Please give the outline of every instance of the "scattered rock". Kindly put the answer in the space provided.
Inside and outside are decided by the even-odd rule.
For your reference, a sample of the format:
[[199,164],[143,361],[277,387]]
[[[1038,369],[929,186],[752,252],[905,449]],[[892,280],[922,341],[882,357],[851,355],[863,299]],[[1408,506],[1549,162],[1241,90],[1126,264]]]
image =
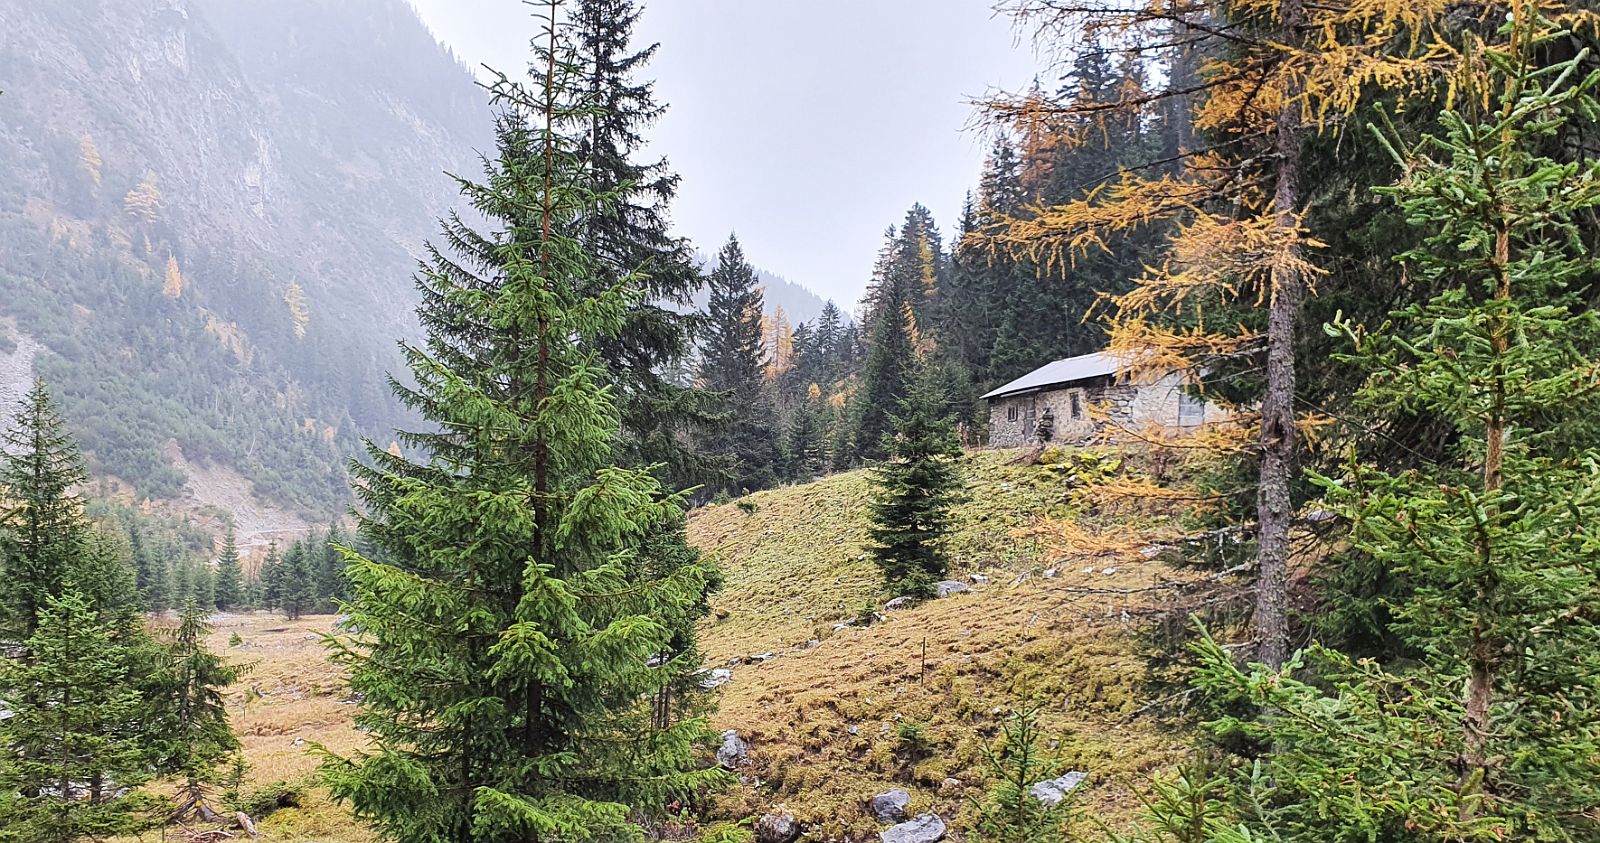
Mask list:
[[722,742],[716,753],[717,760],[721,765],[731,769],[746,761],[749,746],[748,742],[741,738],[736,730],[729,729],[722,734]]
[[821,644],[821,640],[813,638],[809,640],[802,645],[804,649],[809,649],[817,647]]
[[1111,575],[1116,573],[1120,570],[1120,566],[1107,567],[1100,572],[1104,575]]
[[308,743],[302,738],[297,738],[292,742],[291,746],[296,748],[305,746]]
[[732,671],[726,668],[715,668],[701,671],[697,674],[702,677],[698,683],[701,688],[709,690],[717,688],[730,682],[732,678]]
[[907,809],[910,803],[910,793],[897,787],[871,797],[868,805],[869,811],[876,818],[882,821],[895,822],[905,821],[908,817]]
[[954,594],[972,591],[971,588],[965,583],[953,580],[940,581],[936,586],[936,595],[940,598],[944,598]]
[[1042,573],[1043,577],[1052,579],[1057,577],[1059,572],[1057,568],[1052,567],[1044,570]]
[[911,820],[890,827],[879,833],[881,843],[934,843],[944,837],[946,830],[945,822],[935,814],[922,814]]
[[990,577],[980,574],[973,573],[969,577],[971,582],[976,585],[982,585],[990,582]]
[[859,725],[853,724],[848,727],[847,731],[849,735],[855,736],[859,735]]
[[727,608],[717,607],[713,612],[715,618],[719,620],[724,620],[730,617],[731,613]]
[[960,793],[964,787],[963,783],[958,779],[952,777],[943,779],[938,790],[939,795],[943,797],[951,797]]
[[908,596],[900,596],[887,601],[883,606],[884,611],[893,611],[912,606],[916,603],[915,598]]
[[757,843],[792,843],[800,837],[801,829],[795,817],[786,811],[767,813],[759,818],[754,827],[754,836]]
[[746,664],[757,664],[775,659],[777,654],[770,652],[752,654],[744,657],[743,662]]
[[1012,580],[1011,585],[1014,586],[1019,585],[1027,581],[1031,578],[1030,574],[1025,572],[1017,576]]
[[1058,778],[1038,783],[1030,787],[1030,793],[1042,804],[1048,806],[1054,806],[1058,804],[1087,777],[1087,773],[1079,771],[1070,771]]

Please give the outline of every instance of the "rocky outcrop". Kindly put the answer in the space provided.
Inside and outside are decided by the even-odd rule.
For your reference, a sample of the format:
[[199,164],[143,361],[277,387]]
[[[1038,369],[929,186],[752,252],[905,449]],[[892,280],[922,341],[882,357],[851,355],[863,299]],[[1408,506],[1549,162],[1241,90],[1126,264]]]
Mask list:
[[901,822],[907,819],[908,815],[907,809],[910,803],[910,796],[908,792],[898,787],[876,795],[869,800],[868,807],[869,812],[877,819],[890,822]]
[[913,819],[890,827],[878,833],[881,843],[935,843],[943,838],[946,832],[946,825],[943,819],[932,813],[917,816]]
[[1058,778],[1038,783],[1030,787],[1030,794],[1045,806],[1052,807],[1060,803],[1068,794],[1082,783],[1087,775],[1084,771],[1069,771]]
[[718,749],[716,755],[718,762],[723,766],[730,769],[737,767],[747,759],[749,747],[748,742],[741,738],[736,730],[729,729],[723,733],[721,744]]
[[800,837],[801,827],[793,814],[785,811],[766,813],[758,819],[754,827],[754,836],[756,843],[792,843]]

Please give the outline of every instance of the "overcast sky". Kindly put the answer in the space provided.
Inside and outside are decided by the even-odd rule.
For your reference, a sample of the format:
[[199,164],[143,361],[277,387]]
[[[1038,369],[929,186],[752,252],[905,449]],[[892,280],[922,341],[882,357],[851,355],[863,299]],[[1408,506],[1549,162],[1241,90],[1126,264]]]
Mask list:
[[[992,0],[654,0],[647,4],[635,41],[662,45],[648,72],[670,110],[653,132],[652,152],[667,156],[683,183],[672,213],[676,229],[710,254],[735,230],[752,262],[850,307],[860,296],[885,231],[917,200],[930,207],[946,232],[952,231],[965,191],[975,184],[986,143],[978,133],[964,130],[974,114],[969,101],[995,88],[1019,89],[1031,81],[1036,63],[1032,48],[1016,40],[1010,21],[992,14]],[[524,68],[535,25],[519,0],[411,0],[435,34],[467,62],[509,70]]]

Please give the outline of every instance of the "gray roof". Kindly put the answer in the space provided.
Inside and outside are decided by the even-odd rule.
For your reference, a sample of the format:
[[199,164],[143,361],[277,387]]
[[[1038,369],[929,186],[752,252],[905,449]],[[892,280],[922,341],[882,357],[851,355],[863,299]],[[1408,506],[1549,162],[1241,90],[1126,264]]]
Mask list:
[[992,399],[1042,389],[1046,387],[1116,374],[1122,364],[1122,358],[1106,352],[1098,352],[1054,361],[985,394],[981,398]]

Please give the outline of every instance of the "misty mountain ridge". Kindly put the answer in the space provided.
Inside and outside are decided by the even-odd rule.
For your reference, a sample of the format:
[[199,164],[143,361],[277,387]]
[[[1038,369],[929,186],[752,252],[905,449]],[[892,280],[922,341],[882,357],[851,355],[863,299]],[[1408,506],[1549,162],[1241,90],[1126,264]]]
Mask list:
[[[350,498],[345,466],[364,436],[384,443],[409,420],[386,388],[387,374],[402,371],[396,339],[416,337],[414,271],[424,243],[436,235],[438,218],[461,202],[449,173],[477,176],[480,151],[492,149],[492,111],[473,73],[434,37],[405,0],[58,0],[0,0],[0,19],[9,35],[0,55],[0,153],[12,164],[0,173],[0,228],[11,248],[0,252],[0,395],[15,397],[34,373],[49,380],[98,477],[126,497],[261,512],[261,531],[336,514]],[[793,323],[814,318],[824,302],[800,286],[764,271],[769,310],[781,307]]]

